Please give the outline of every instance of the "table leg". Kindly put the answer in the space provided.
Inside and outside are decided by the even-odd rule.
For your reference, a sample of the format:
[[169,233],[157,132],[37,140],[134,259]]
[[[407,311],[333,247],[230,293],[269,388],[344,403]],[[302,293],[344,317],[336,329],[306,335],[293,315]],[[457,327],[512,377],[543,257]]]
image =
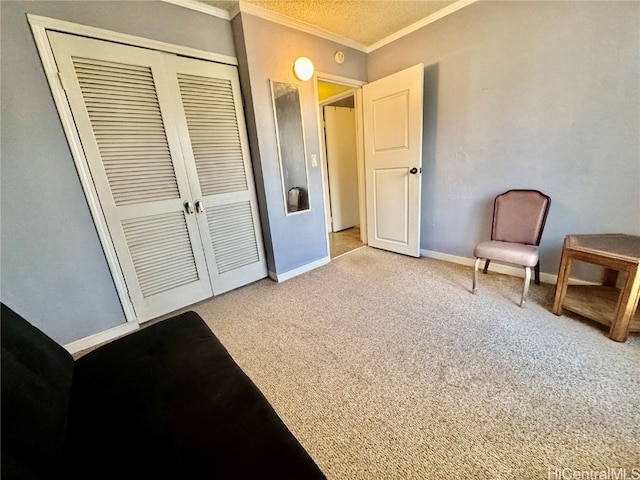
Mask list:
[[631,321],[634,317],[640,296],[640,270],[636,264],[635,268],[631,268],[627,273],[627,277],[621,290],[616,313],[616,317],[612,323],[609,334],[609,338],[616,341],[623,342],[627,340],[629,333],[629,329]]
[[552,312],[557,315],[561,315],[562,311],[562,308],[566,294],[568,281],[571,269],[571,255],[566,251],[566,245],[563,249],[556,287],[555,297]]

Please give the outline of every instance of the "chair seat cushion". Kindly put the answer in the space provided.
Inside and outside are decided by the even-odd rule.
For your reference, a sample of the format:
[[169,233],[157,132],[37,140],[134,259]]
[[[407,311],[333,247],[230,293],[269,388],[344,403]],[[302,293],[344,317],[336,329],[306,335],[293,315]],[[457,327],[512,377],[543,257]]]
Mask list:
[[520,265],[522,266],[533,267],[537,264],[539,259],[538,250],[536,246],[500,241],[489,241],[478,244],[474,250],[474,257],[493,260]]

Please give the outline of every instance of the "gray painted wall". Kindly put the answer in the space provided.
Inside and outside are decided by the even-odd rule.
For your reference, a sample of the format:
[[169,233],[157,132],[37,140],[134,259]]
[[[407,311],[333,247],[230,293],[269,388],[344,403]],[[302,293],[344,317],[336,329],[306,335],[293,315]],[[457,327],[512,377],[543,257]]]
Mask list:
[[[374,80],[419,62],[425,63],[425,137],[421,248],[470,257],[474,243],[488,238],[492,197],[507,188],[537,188],[552,196],[553,203],[542,247],[542,270],[556,274],[563,237],[568,233],[615,231],[640,234],[640,66],[639,3],[480,2],[367,55],[361,52],[244,13],[231,23],[169,4],[156,2],[1,2],[1,242],[1,299],[62,344],[110,328],[125,321],[26,19],[27,12],[233,56],[235,38],[269,269],[279,275],[327,256],[320,167],[309,167],[311,211],[285,217],[269,84],[270,78],[299,84],[290,70],[296,57],[303,55],[311,57],[318,71],[359,80]],[[307,153],[320,156],[316,104],[312,82],[300,83]],[[346,62],[338,66],[332,57],[337,49],[345,51]]]
[[62,344],[66,343],[123,323],[125,319],[77,174],[44,73],[26,17],[27,12],[232,56],[235,52],[230,22],[165,3],[128,1],[108,2],[67,2],[47,1],[43,2],[0,2],[1,26],[1,267],[1,300]]
[[[237,44],[241,78],[245,95],[248,126],[258,193],[262,211],[262,218],[269,271],[280,275],[328,256],[323,197],[320,148],[318,135],[317,102],[312,81],[300,82],[293,75],[292,66],[298,56],[307,56],[313,61],[317,71],[362,81],[366,80],[366,67],[367,57],[365,53],[244,13],[232,20]],[[300,85],[309,173],[310,211],[286,216],[276,141],[275,126],[269,81],[271,79]],[[334,62],[334,55],[338,49],[345,53],[346,60],[341,66]],[[312,167],[309,159],[313,153],[318,156],[318,167]]]
[[421,248],[471,258],[475,243],[489,238],[493,196],[510,188],[535,188],[552,196],[552,204],[541,247],[541,270],[557,275],[563,239],[567,234],[618,232],[640,235],[640,3],[636,2],[479,2],[369,54],[369,82],[422,61],[425,65],[425,106]]

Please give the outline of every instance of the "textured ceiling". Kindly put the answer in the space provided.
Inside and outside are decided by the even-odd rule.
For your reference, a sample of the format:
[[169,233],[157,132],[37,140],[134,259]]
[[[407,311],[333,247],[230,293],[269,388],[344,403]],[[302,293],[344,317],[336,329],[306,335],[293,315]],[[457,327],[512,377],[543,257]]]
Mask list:
[[[244,2],[322,29],[351,40],[365,46],[369,46],[429,16],[455,2],[455,0],[348,0],[246,0]],[[230,11],[237,7],[238,2],[229,0],[200,0],[203,3]]]

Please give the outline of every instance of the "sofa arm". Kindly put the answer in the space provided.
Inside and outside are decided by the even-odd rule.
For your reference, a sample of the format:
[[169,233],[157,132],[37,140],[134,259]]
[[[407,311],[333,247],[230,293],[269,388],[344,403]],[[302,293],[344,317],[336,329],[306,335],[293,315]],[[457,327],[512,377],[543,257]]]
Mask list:
[[75,462],[94,474],[96,464],[103,478],[117,478],[124,470],[129,475],[144,478],[314,479],[325,478],[321,471],[279,417],[259,390],[239,367],[200,317],[193,311],[145,328],[93,351],[76,361],[71,404],[70,452]]
[[1,375],[2,391],[1,395],[2,415],[2,478],[52,478],[62,467],[61,462],[65,441],[69,403],[74,364],[73,359],[67,351],[3,303],[1,309]]

